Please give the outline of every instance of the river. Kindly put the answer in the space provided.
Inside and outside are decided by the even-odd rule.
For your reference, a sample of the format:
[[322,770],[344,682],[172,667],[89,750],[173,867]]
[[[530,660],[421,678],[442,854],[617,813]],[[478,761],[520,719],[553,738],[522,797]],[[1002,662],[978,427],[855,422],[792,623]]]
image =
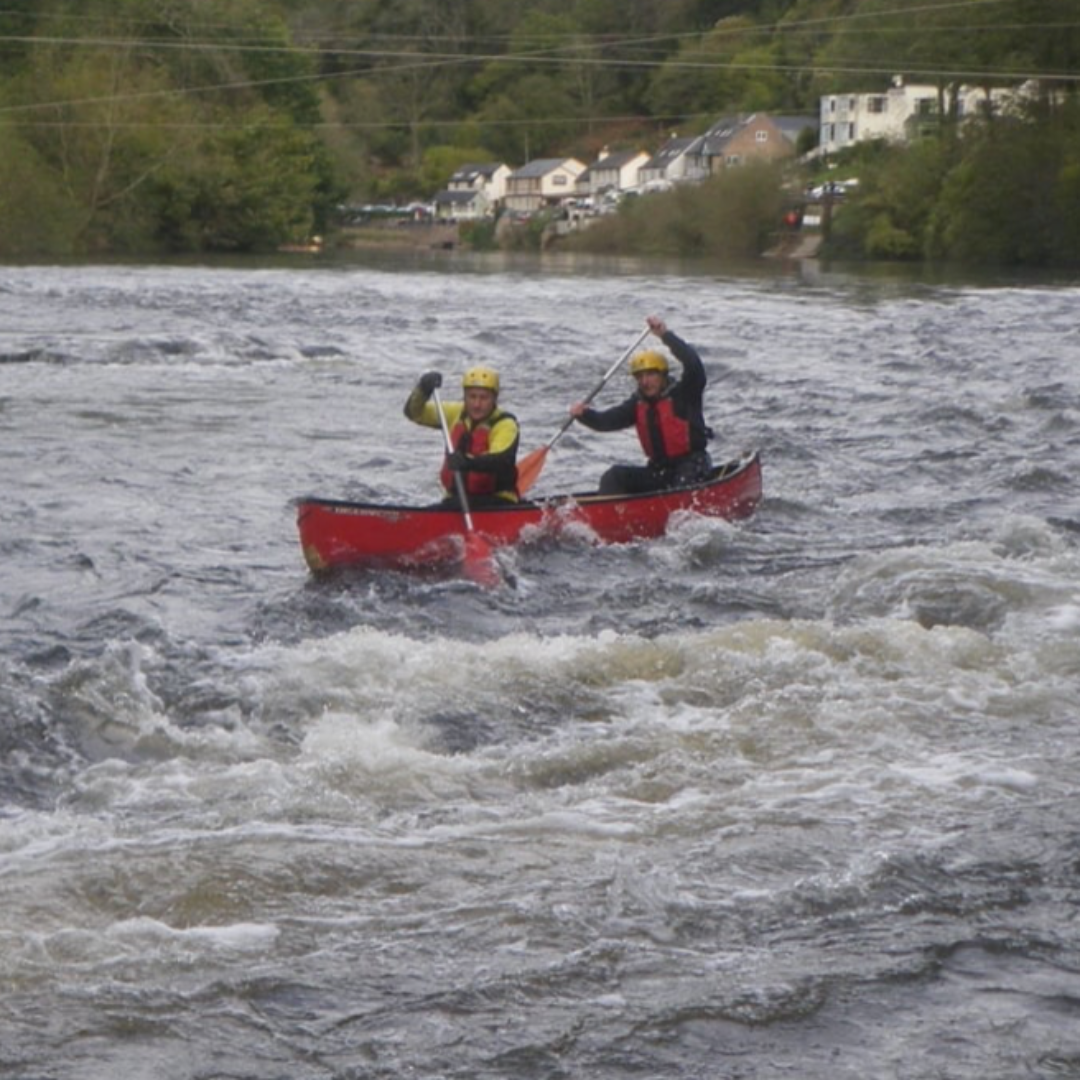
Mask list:
[[[740,275],[682,266],[449,254],[331,264],[0,267],[0,424],[4,461],[0,602],[0,1077],[16,1080],[499,1080],[774,1078],[1002,1080],[1080,1076],[1080,320],[1077,282],[927,281],[796,266]],[[766,495],[755,517],[737,524],[688,517],[657,542],[598,548],[572,538],[528,544],[510,553],[514,586],[487,591],[460,579],[359,572],[316,579],[301,559],[292,500],[302,494],[408,502],[434,499],[440,437],[401,416],[405,393],[423,370],[443,370],[448,395],[468,363],[498,366],[527,451],[545,442],[654,312],[703,353],[715,455],[759,447]],[[610,462],[638,460],[633,436],[572,429],[550,454],[535,494],[589,488]],[[616,402],[630,382],[619,374],[598,401]]]

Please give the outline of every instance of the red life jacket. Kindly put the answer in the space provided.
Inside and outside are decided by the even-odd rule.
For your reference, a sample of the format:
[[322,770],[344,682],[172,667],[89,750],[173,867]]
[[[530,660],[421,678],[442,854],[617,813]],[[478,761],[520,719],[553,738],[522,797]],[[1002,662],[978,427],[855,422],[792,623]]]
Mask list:
[[[485,422],[471,429],[460,419],[450,431],[451,444],[456,448],[464,434],[471,431],[471,440],[469,444],[469,455],[478,456],[488,452],[491,426]],[[499,490],[497,473],[491,472],[466,471],[463,475],[467,495],[493,495]],[[455,483],[453,473],[446,464],[445,460],[439,475],[445,491],[455,491]]]
[[[666,396],[653,403],[643,400],[638,401],[636,411],[636,427],[639,439],[646,456],[651,463],[662,464],[685,455],[691,452],[691,429],[688,421],[676,415],[672,399]],[[659,438],[659,445],[654,445],[653,431],[654,425]],[[650,425],[650,411],[655,424]]]

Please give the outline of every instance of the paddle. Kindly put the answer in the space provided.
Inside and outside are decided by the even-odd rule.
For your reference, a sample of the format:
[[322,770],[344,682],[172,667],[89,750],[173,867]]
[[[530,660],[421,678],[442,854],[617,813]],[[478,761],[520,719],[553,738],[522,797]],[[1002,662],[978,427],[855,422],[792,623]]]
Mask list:
[[[517,483],[519,494],[525,494],[534,484],[539,477],[551,449],[573,423],[575,418],[570,416],[547,444],[529,453],[518,464],[518,479]],[[639,346],[652,331],[647,327],[633,343],[605,373],[601,380],[583,400],[586,405],[595,398],[615,373]]]
[[[501,585],[503,580],[493,556],[490,546],[484,538],[475,531],[468,502],[464,480],[459,470],[452,470],[465,526],[464,565],[465,575],[475,583],[489,588]],[[437,388],[432,395],[437,411],[448,456],[455,452]]]

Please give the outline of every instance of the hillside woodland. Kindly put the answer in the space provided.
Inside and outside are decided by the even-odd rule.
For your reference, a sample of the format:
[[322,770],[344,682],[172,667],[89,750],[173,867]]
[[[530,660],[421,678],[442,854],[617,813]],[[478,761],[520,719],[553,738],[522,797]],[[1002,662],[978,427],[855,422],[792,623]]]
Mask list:
[[[620,249],[663,248],[704,254],[747,254],[761,248],[788,193],[833,166],[861,180],[832,223],[833,250],[848,257],[946,260],[1003,265],[1074,265],[1080,262],[1080,13],[1074,0],[741,0],[316,0],[7,0],[0,11],[0,257],[7,259],[97,255],[262,251],[333,233],[338,206],[357,202],[429,199],[461,163],[499,160],[516,167],[536,157],[572,155],[589,163],[603,147],[654,150],[674,132],[694,134],[725,113],[758,111],[816,115],[822,94],[882,90],[895,74],[939,87],[939,109],[918,140],[905,147],[860,145],[844,162],[813,160],[803,170],[720,176],[696,191],[651,195],[628,206],[604,242]],[[956,86],[1014,87],[1026,81],[1035,89],[1024,115],[960,123],[953,107]]]

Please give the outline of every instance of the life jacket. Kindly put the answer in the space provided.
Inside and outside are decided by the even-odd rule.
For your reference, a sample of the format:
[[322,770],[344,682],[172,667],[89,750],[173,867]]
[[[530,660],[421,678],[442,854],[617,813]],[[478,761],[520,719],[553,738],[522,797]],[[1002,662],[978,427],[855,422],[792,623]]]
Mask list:
[[673,401],[670,396],[664,396],[653,403],[642,399],[637,402],[635,422],[638,436],[648,461],[657,464],[663,464],[684,456],[692,451],[690,422],[676,414]]
[[[500,492],[509,492],[516,496],[517,468],[510,459],[507,469],[494,472],[464,471],[463,476],[467,494],[471,496],[493,495]],[[465,434],[469,435],[468,452],[472,457],[488,453],[492,428],[503,419],[513,419],[510,413],[501,413],[474,427],[470,427],[463,418],[459,419],[450,430],[450,441],[456,450]],[[445,459],[439,476],[445,490],[455,491],[455,483],[453,471],[449,469]]]

